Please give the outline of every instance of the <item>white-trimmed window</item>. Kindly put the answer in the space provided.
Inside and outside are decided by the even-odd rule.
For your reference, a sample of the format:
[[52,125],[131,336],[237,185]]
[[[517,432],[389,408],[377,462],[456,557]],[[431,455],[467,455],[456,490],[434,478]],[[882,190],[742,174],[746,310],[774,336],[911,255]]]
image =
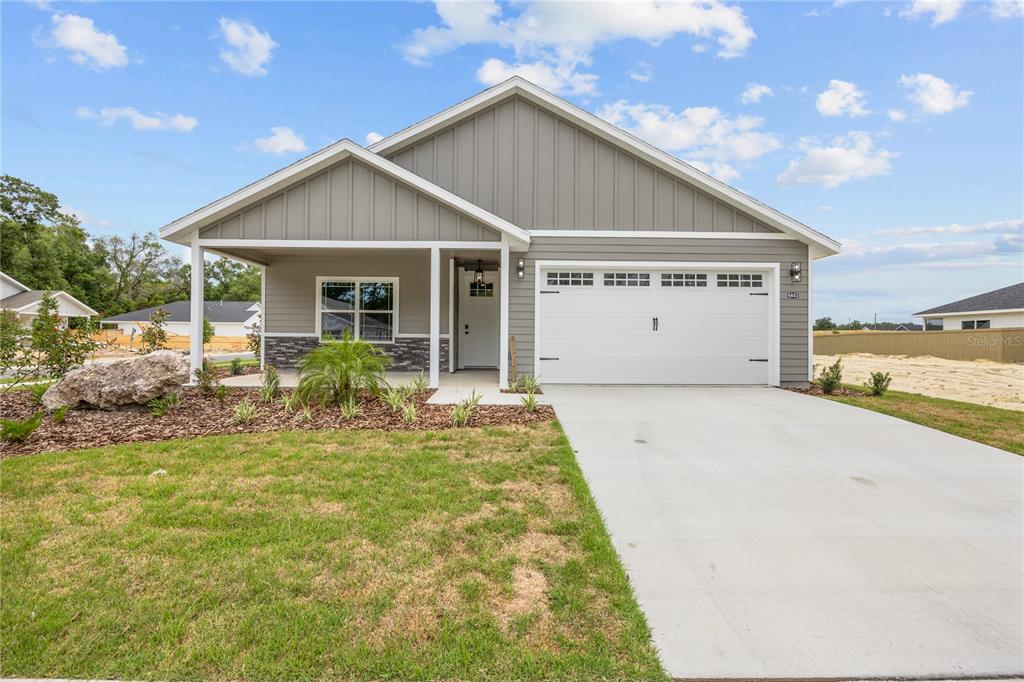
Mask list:
[[661,286],[666,287],[707,287],[707,274],[703,273],[662,273],[661,278]]
[[733,288],[736,287],[751,288],[762,288],[763,278],[762,274],[750,273],[719,273],[717,276],[717,286]]
[[624,272],[606,272],[603,276],[603,280],[604,286],[629,287],[650,287],[650,273]]
[[341,339],[346,330],[356,339],[380,343],[393,343],[397,327],[397,290],[398,280],[394,278],[371,278],[319,277],[317,281],[317,330],[321,339]]
[[990,329],[990,320],[966,320],[961,322],[961,330]]
[[593,286],[594,280],[594,272],[548,272],[546,276],[547,286]]

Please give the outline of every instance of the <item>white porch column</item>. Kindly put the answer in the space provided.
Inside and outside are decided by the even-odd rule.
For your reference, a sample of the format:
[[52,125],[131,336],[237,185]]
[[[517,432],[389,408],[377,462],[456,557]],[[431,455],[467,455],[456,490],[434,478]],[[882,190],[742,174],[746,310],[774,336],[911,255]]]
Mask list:
[[192,238],[191,249],[191,281],[190,304],[190,383],[195,383],[195,371],[201,369],[203,360],[204,275],[204,252],[199,243],[199,234],[197,230]]
[[440,268],[440,247],[433,246],[430,252],[430,321],[429,344],[429,387],[434,388],[439,387],[439,372],[441,293]]
[[265,370],[265,356],[266,352],[265,347],[266,315],[266,289],[267,269],[266,265],[260,265],[261,277],[261,295],[259,319],[260,319],[260,364],[259,366],[261,371]]
[[499,275],[500,279],[499,344],[499,389],[508,388],[509,380],[509,328],[509,289],[511,281],[509,262],[509,245],[503,237],[501,246]]

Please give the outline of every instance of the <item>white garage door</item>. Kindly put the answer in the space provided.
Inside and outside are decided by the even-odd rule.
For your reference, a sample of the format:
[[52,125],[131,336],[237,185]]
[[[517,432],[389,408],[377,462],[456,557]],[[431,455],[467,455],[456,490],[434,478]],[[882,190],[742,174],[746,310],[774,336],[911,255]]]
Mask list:
[[749,270],[653,270],[620,268],[609,270],[560,267],[541,270],[538,294],[538,377],[546,383],[676,384],[766,384],[771,382],[771,319],[770,272]]

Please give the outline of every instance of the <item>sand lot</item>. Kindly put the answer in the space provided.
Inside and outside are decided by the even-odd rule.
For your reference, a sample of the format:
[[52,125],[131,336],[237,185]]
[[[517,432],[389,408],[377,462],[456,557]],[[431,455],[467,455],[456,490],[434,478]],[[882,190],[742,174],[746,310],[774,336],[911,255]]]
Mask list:
[[[957,361],[928,356],[912,357],[855,353],[842,355],[844,383],[862,384],[873,371],[889,372],[892,377],[890,389],[1016,410],[1024,410],[1024,365],[981,361]],[[824,366],[834,362],[838,356],[814,355],[816,377]]]

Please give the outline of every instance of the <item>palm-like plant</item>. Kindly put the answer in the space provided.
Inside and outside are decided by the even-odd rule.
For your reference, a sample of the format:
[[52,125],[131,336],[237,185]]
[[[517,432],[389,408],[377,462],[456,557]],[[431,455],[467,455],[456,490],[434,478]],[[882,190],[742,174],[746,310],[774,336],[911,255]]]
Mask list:
[[365,389],[377,394],[386,386],[385,373],[392,363],[392,359],[374,345],[362,340],[353,340],[347,329],[341,340],[336,342],[324,343],[303,356],[298,362],[299,378],[295,393],[303,403],[340,404],[354,399],[358,390]]

